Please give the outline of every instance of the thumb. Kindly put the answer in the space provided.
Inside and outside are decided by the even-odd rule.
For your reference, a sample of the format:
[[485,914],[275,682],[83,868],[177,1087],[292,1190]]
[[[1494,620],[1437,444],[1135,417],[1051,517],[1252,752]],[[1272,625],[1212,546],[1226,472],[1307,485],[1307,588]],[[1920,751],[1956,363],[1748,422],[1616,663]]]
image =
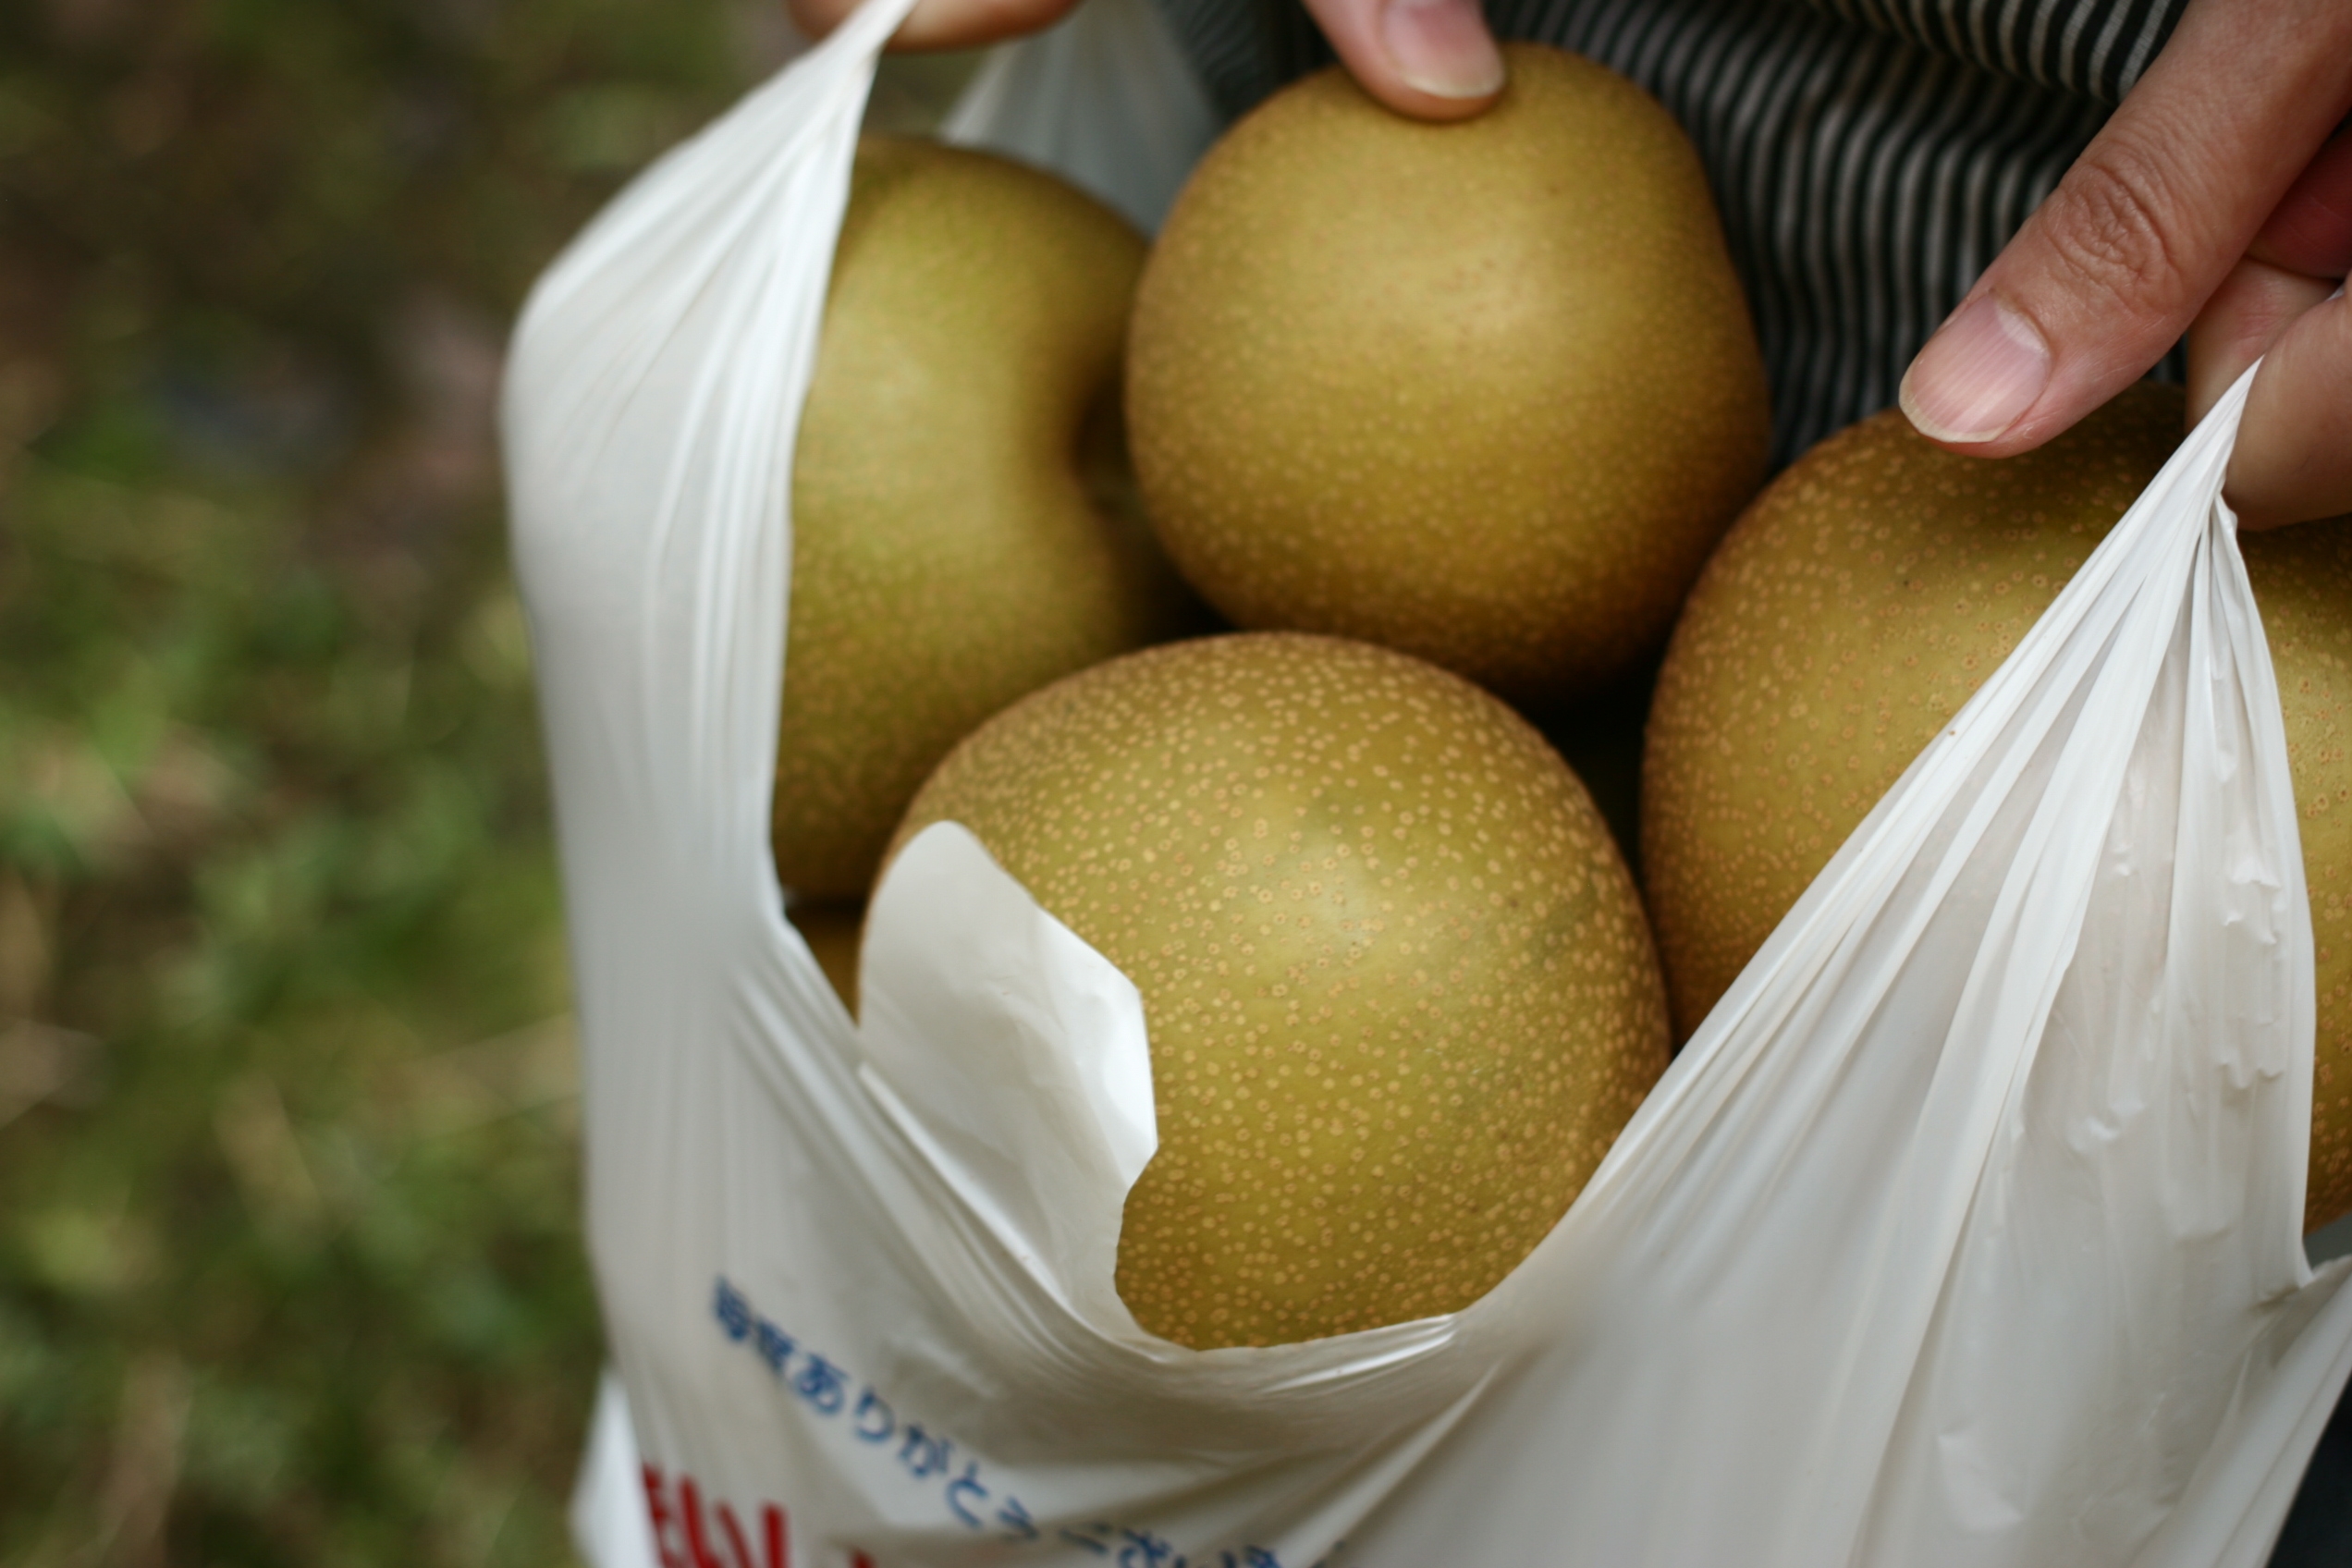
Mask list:
[[1503,87],[1506,67],[1476,0],[1306,0],[1307,6],[1352,75],[1372,97],[1400,114],[1427,121],[1469,118],[1489,105]]
[[2352,7],[2338,0],[2191,0],[2164,51],[2052,193],[1914,361],[1902,384],[1901,406],[1922,434],[1954,451],[2001,458],[2041,445],[2139,376],[2174,343],[2241,257],[2273,207],[2352,102]]

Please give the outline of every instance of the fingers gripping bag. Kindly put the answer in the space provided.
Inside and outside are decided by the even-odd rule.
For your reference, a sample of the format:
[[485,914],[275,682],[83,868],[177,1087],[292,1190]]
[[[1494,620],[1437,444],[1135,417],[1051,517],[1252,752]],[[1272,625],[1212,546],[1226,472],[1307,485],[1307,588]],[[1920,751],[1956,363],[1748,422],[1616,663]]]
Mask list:
[[[1855,833],[1674,1062],[1561,1221],[1502,1282],[1460,1313],[1286,1346],[1193,1352],[1145,1334],[1112,1284],[1122,1205],[1158,1142],[1146,1023],[1136,987],[948,822],[912,841],[875,895],[854,1024],[786,918],[766,841],[785,647],[791,457],[874,58],[908,1],[876,0],[621,194],[539,282],[518,332],[504,413],[516,548],[541,673],[583,1048],[588,1235],[613,1356],[574,1510],[582,1552],[601,1568],[1028,1563],[1089,1568],[1672,1566],[2260,1564],[2352,1362],[2345,1265],[2313,1273],[2299,1239],[2312,1062],[2312,942],[2274,678],[2220,488],[2246,386],[2225,398],[2005,663]],[[1158,216],[1210,123],[1144,0],[1090,0],[1068,24],[992,62],[955,129],[1069,171],[1144,220]]]

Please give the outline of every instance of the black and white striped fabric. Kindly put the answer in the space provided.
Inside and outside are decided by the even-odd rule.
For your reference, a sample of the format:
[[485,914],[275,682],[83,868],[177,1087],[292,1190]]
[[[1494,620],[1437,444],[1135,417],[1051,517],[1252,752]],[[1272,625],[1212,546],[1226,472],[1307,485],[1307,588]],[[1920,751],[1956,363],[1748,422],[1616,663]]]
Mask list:
[[[2161,47],[2187,0],[1485,0],[1497,35],[1557,44],[1605,63],[1657,95],[1694,138],[1714,188],[1733,257],[1749,292],[1775,397],[1774,463],[1784,463],[1823,435],[1891,404],[1907,361],[2050,190]],[[1236,116],[1281,84],[1335,57],[1298,0],[1158,0],[1223,112]]]

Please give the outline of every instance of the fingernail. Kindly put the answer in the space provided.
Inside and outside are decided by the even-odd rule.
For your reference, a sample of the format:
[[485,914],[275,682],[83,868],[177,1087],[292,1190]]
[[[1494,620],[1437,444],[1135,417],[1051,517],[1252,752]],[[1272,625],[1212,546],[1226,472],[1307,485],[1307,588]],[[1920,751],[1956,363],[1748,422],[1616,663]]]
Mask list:
[[1382,39],[1402,80],[1409,87],[1434,96],[1453,99],[1485,97],[1501,89],[1505,80],[1504,63],[1475,0],[1388,0],[1381,16]]
[[2040,398],[2050,378],[2052,359],[2036,327],[1995,295],[1987,293],[1964,307],[1933,336],[1913,361],[1901,383],[1899,405],[1919,432],[1934,439],[1962,443],[1988,442],[2008,430]]

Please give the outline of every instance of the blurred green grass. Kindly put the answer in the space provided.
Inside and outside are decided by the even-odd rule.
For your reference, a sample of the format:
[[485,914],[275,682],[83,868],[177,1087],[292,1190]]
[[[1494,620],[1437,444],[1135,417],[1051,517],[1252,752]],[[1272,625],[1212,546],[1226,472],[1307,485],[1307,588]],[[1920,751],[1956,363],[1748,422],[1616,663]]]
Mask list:
[[[0,1560],[12,1564],[552,1563],[570,1561],[562,1517],[602,1346],[580,1235],[568,988],[526,634],[506,567],[492,419],[505,330],[536,271],[624,178],[779,61],[788,42],[772,0],[48,0],[0,9]],[[949,59],[890,66],[874,116],[900,129],[924,124],[966,67]]]

